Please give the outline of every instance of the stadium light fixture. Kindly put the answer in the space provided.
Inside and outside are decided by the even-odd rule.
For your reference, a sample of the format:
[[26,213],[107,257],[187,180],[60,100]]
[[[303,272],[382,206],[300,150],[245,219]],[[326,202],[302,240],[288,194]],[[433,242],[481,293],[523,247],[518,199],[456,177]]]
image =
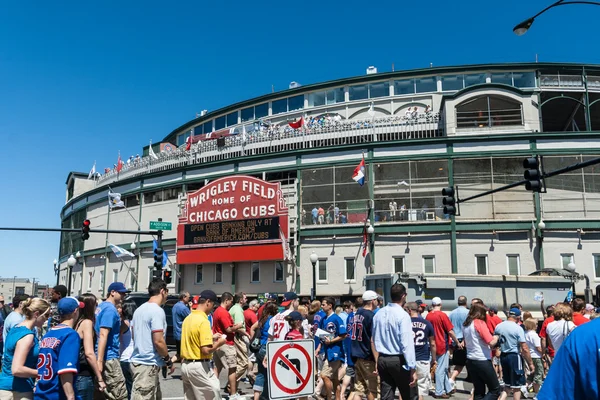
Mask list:
[[533,16],[523,21],[514,27],[513,31],[517,36],[521,36],[525,34],[530,28],[537,17],[545,12],[550,9],[558,6],[574,4],[581,4],[596,5],[600,6],[600,2],[592,1],[571,1],[559,0],[544,9]]

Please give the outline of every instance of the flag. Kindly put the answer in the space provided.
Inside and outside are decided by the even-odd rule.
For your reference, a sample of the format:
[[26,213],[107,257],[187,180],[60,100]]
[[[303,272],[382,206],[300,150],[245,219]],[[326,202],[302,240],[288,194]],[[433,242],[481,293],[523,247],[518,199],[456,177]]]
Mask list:
[[[163,268],[167,265],[168,261],[168,255],[167,251],[163,249]],[[155,240],[153,240],[153,253],[158,246],[157,241]]]
[[152,147],[152,143],[150,140],[149,151],[149,155],[151,158],[158,159],[158,157],[154,152]]
[[121,159],[120,152],[119,152],[117,165],[116,168],[117,173],[119,173],[122,169],[124,164],[122,160]]
[[121,258],[125,256],[134,257],[136,256],[132,253],[118,246],[111,244],[109,244],[110,249],[111,249],[117,258]]
[[365,166],[364,157],[359,164],[354,170],[354,172],[352,178],[355,181],[361,186],[365,185],[364,184],[365,178]]
[[190,133],[190,134],[186,140],[186,151],[189,151],[191,149],[192,139],[192,133]]
[[94,162],[94,164],[90,171],[87,179],[90,179],[95,176],[96,172],[96,162]]
[[108,201],[109,207],[111,210],[115,208],[125,208],[125,204],[124,203],[121,199],[121,194],[112,192],[113,191],[109,190],[108,195]]
[[362,246],[363,244],[363,249],[362,256],[365,257],[366,257],[368,248],[368,237],[367,226],[365,225],[363,229],[363,241]]
[[369,109],[368,112],[368,113],[373,119],[375,115],[374,104],[372,101]]
[[298,121],[292,122],[288,122],[288,124],[291,128],[296,129],[297,129],[301,128],[304,124],[304,119],[302,116]]
[[243,125],[242,130],[242,143],[244,143],[245,144],[247,140],[247,136],[246,127],[247,126]]
[[283,259],[285,260],[289,260],[290,258],[290,250],[288,242],[280,226],[279,231],[280,237],[282,241]]

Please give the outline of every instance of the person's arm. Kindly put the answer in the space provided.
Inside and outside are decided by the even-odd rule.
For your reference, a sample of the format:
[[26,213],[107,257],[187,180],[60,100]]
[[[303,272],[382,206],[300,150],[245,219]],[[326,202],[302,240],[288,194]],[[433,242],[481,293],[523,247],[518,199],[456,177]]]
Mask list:
[[535,369],[533,364],[532,357],[531,359],[529,348],[526,342],[521,342],[520,345],[520,349],[522,357],[523,357],[528,364],[532,372]]
[[415,386],[417,382],[416,363],[414,340],[414,333],[412,329],[412,323],[409,315],[404,312],[400,325],[400,330],[401,336],[400,336],[402,347],[402,352],[405,359],[406,365],[401,367],[409,369],[411,378],[410,386]]
[[541,312],[545,320],[546,317],[547,319],[546,311],[544,305],[544,300],[542,299],[540,303]]
[[98,382],[99,388],[102,392],[106,386],[103,381],[102,374],[98,367],[98,363],[94,349],[93,336],[93,328],[91,320],[83,320],[79,328],[82,332],[83,336],[83,344],[85,356],[89,366],[93,369],[93,371],[96,376]]
[[437,355],[436,353],[437,349],[435,340],[435,336],[430,336],[429,340],[430,344],[430,350],[431,354],[432,366],[435,364],[437,364]]
[[460,342],[459,341],[456,336],[453,330],[449,330],[451,331],[448,331],[448,334],[456,345],[457,347],[461,349],[464,348],[464,343]]
[[255,334],[256,328],[257,330],[259,325],[257,321],[256,323],[253,324],[250,329],[250,337],[253,338]]
[[499,339],[499,335],[493,335],[490,333],[486,323],[481,320],[475,319],[473,322],[475,330],[488,346],[492,348],[496,345]]
[[202,346],[201,348],[201,352],[203,356],[208,356],[212,355],[215,351],[226,343],[226,339],[221,337],[211,346]]
[[66,373],[59,375],[60,377],[61,384],[66,397],[66,400],[75,400],[75,394],[73,386],[73,380],[74,374],[72,373]]
[[106,351],[107,342],[109,331],[110,333],[110,328],[100,327],[100,333],[97,340],[97,366],[100,373],[102,373],[104,364],[104,359]]
[[33,334],[28,334],[17,341],[16,347],[14,353],[11,367],[13,376],[21,378],[37,378],[37,369],[30,368],[24,365],[29,352],[33,346]]

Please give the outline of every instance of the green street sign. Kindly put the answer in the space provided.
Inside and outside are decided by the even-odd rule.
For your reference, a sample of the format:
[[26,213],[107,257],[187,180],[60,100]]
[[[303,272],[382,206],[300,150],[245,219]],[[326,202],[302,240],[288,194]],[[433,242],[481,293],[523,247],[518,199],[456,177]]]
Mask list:
[[170,222],[156,221],[150,221],[150,229],[153,230],[159,230],[168,231],[172,230],[172,223]]

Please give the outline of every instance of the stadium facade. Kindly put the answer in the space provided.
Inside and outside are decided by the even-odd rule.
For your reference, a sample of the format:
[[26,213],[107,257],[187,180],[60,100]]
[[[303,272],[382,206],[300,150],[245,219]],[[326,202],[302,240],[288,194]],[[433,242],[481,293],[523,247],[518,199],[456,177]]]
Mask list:
[[[560,270],[573,264],[590,278],[592,289],[600,282],[600,167],[590,167],[546,179],[547,193],[533,193],[520,186],[460,204],[460,216],[452,217],[443,213],[441,188],[458,186],[460,199],[523,179],[523,158],[540,154],[546,172],[600,156],[600,66],[575,64],[539,63],[476,65],[378,73],[292,88],[206,112],[172,131],[159,143],[144,147],[142,157],[129,158],[120,171],[113,167],[89,180],[87,172],[68,174],[66,203],[61,212],[62,227],[79,228],[85,218],[91,220],[92,237],[84,243],[77,232],[61,235],[58,281],[67,284],[70,270],[73,293],[94,292],[100,296],[112,281],[122,280],[133,290],[144,290],[151,276],[152,240],[147,236],[93,233],[94,229],[145,230],[158,218],[173,223],[173,229],[164,233],[164,246],[174,273],[174,289],[198,293],[208,286],[217,292],[242,291],[251,294],[292,290],[308,296],[315,280],[317,296],[331,295],[339,297],[362,294],[370,274],[409,273],[426,277],[462,275],[501,275],[515,280],[547,267]],[[129,250],[133,241],[135,257],[117,258],[108,245],[113,244]],[[119,193],[125,207],[108,207],[107,192]],[[365,181],[361,187],[352,177],[363,157]],[[79,251],[81,256],[71,271],[67,266],[67,257]]]

